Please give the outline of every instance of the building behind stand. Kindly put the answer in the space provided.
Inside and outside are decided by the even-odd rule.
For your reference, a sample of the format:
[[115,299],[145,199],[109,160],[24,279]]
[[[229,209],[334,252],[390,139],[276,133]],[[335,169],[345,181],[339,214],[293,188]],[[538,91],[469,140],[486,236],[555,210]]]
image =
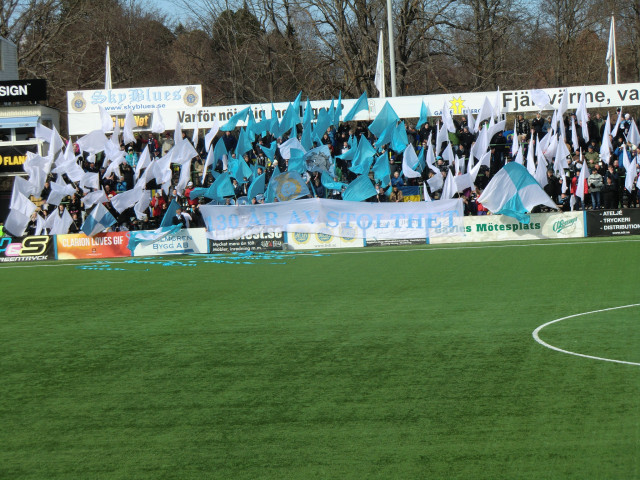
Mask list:
[[36,79],[20,80],[18,75],[17,46],[5,38],[0,38],[0,220],[4,220],[9,212],[9,204],[15,175],[26,175],[23,166],[28,151],[42,155],[47,155],[47,145],[35,138],[35,127],[39,123],[49,128],[56,127],[59,131],[59,124],[60,112],[56,109],[48,107],[40,103],[47,101],[46,80]]

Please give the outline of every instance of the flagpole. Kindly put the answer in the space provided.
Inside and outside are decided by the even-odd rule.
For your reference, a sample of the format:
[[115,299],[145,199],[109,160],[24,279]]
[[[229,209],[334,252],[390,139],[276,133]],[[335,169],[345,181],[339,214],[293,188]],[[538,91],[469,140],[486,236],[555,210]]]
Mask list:
[[112,88],[111,68],[110,55],[110,49],[109,42],[107,42],[106,45],[105,68],[105,90],[111,90]]
[[614,79],[616,85],[618,82],[617,55],[616,39],[615,32],[615,23],[614,16],[612,13],[612,20],[613,42],[613,51],[614,73]]
[[387,20],[389,44],[390,66],[391,97],[396,97],[396,79],[395,56],[395,52],[393,32],[392,2],[391,0],[387,0]]

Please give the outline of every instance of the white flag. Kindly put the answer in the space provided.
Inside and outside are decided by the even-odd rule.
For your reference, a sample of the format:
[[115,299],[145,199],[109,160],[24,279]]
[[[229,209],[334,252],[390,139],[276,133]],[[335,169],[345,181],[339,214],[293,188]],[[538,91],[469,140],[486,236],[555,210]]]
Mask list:
[[582,164],[578,178],[576,187],[576,191],[575,196],[580,197],[584,205],[585,187],[585,181],[589,175],[588,168],[586,162],[582,161],[582,150],[580,150],[580,159]]
[[110,49],[108,41],[107,43],[106,49],[105,66],[105,90],[111,90],[112,88],[111,66],[110,57]]
[[132,111],[128,110],[125,118],[123,132],[123,141],[125,145],[131,143],[135,143],[136,141],[135,136],[134,138],[133,130],[136,126],[136,124]]
[[151,133],[156,133],[160,134],[165,132],[165,126],[159,110],[160,109],[156,108],[152,118]]
[[386,97],[385,88],[384,58],[384,51],[383,32],[384,31],[380,30],[379,44],[374,83],[379,92],[381,98]]
[[[615,27],[614,16],[612,16],[611,19],[610,29],[608,43],[608,47],[605,61],[607,66],[608,74],[608,84],[613,84],[614,77],[613,79],[615,56]],[[617,82],[617,74],[616,76],[616,84]]]

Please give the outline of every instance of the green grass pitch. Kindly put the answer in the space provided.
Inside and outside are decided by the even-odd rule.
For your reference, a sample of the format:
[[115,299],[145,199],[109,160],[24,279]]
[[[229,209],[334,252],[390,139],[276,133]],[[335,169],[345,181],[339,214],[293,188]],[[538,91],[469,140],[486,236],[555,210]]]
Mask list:
[[[253,264],[198,264],[194,267],[132,264],[123,271],[80,270],[77,265],[0,267],[2,314],[0,318],[0,479],[257,479],[378,479],[455,478],[467,479],[640,478],[640,367],[587,359],[552,351],[533,341],[532,330],[550,320],[578,313],[640,302],[640,238],[575,241],[407,248],[325,252],[324,256],[294,255],[281,264],[258,260]],[[640,306],[578,317],[546,327],[539,334],[544,341],[569,351],[640,363]]]

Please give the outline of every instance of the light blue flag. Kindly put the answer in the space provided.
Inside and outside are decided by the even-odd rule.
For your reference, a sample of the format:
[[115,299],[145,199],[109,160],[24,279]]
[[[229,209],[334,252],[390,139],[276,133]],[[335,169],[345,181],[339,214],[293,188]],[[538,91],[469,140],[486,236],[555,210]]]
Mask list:
[[272,108],[270,121],[271,123],[269,130],[276,138],[280,136],[279,131],[280,133],[279,121],[278,117],[277,112],[273,103],[272,104]]
[[221,131],[230,131],[234,130],[236,126],[239,121],[244,121],[249,113],[252,107],[246,107],[246,108],[235,114],[222,126],[220,128]]
[[387,100],[383,107],[369,127],[369,131],[375,135],[376,137],[380,137],[383,131],[391,124],[395,126],[399,119],[399,117],[391,106]]
[[219,202],[223,201],[224,197],[232,196],[236,195],[228,172],[225,172],[218,176],[218,177],[208,189],[204,196],[211,199],[215,200]]
[[199,187],[198,188],[194,188],[189,194],[189,198],[192,200],[199,197],[203,197],[207,191],[209,189],[205,188]]
[[380,181],[382,186],[385,187],[389,184],[390,180],[390,169],[388,156],[385,153],[377,158],[372,170],[373,170],[375,180]]
[[553,209],[558,209],[555,204],[525,167],[516,162],[510,162],[497,172],[486,187],[478,200],[484,206],[493,213],[500,214],[512,217],[524,224],[530,223],[530,216],[525,212],[530,212],[536,205],[546,205]]
[[279,165],[273,165],[273,171],[271,175],[271,179],[275,178],[276,177],[281,174],[281,172],[278,166]]
[[376,151],[371,145],[366,137],[363,134],[360,138],[356,152],[349,170],[357,174],[368,174],[370,168]]
[[378,194],[368,175],[360,175],[348,185],[342,196],[344,201],[363,201]]
[[278,145],[276,141],[273,141],[269,147],[266,147],[261,145],[260,147],[261,149],[270,160],[273,160],[275,156],[276,149],[278,148]]
[[348,143],[351,149],[357,147],[357,138],[355,135],[351,135],[348,140]]
[[300,114],[300,107],[302,91],[300,91],[293,103],[293,109],[295,114],[296,120],[296,125],[300,123],[301,123]]
[[212,172],[215,167],[217,162],[221,160],[225,156],[229,156],[226,146],[223,140],[223,138],[219,138],[215,145],[213,155],[214,165],[212,168]]
[[333,125],[335,128],[339,128],[340,118],[342,114],[343,106],[342,108],[341,90],[339,93],[338,101],[337,99],[337,104],[333,118]]
[[328,114],[330,118],[332,123],[335,117],[335,107],[334,100],[332,97],[331,101],[330,108],[329,106]]
[[241,128],[236,148],[236,156],[240,158],[247,152],[252,150],[252,143],[248,135],[243,128]]
[[396,127],[395,123],[393,123],[388,125],[379,137],[375,144],[375,148],[379,149],[383,146],[388,144],[392,142],[394,133]]
[[340,155],[337,155],[336,158],[342,159],[346,161],[352,160],[355,158],[357,149],[357,141],[355,147],[348,148],[350,149],[346,151],[346,152]]
[[309,125],[311,124],[311,123],[314,119],[313,111],[309,98],[307,98],[307,100],[304,112],[303,120],[302,122],[305,128]]
[[312,128],[310,124],[304,126],[302,134],[300,141],[302,145],[306,150],[310,150],[313,148],[312,133]]
[[280,123],[279,132],[278,137],[282,137],[288,132],[295,128],[299,122],[299,118],[297,114],[294,109],[293,105],[290,103]]
[[159,227],[168,227],[172,225],[172,220],[175,215],[179,205],[175,199],[173,199],[167,208]]
[[417,124],[416,125],[416,130],[420,130],[421,127],[427,122],[429,115],[428,109],[423,100],[421,107],[420,116]]
[[321,139],[331,125],[331,118],[329,114],[326,109],[321,109],[318,113],[317,121],[313,132],[314,136]]
[[324,187],[329,190],[333,190],[342,191],[342,188],[347,186],[347,184],[340,182],[336,181],[327,171],[323,171],[321,175],[321,182]]
[[268,131],[270,131],[271,126],[271,122],[272,123],[270,119],[266,119],[266,115],[264,110],[260,110],[260,116],[261,120],[256,126],[255,131],[260,135],[265,136]]
[[352,121],[356,115],[361,111],[366,110],[368,111],[368,99],[367,95],[365,91],[356,102],[345,116],[344,122]]
[[279,175],[275,178],[272,178],[268,187],[274,189],[272,198],[282,202],[296,199],[310,194],[309,190],[301,175],[297,172],[289,171]]
[[250,110],[248,117],[247,126],[246,130],[249,135],[250,140],[254,140],[256,135],[260,135],[262,131],[260,126],[256,121],[252,110]]
[[297,172],[303,175],[306,171],[306,165],[304,157],[304,152],[300,150],[291,148],[291,156],[288,162],[288,171],[293,172]]
[[85,235],[91,237],[104,231],[112,225],[116,223],[116,220],[106,207],[102,203],[98,203],[86,218],[82,225],[81,230]]
[[265,174],[262,174],[256,178],[251,184],[248,190],[247,196],[249,200],[250,200],[260,194],[264,194],[265,188]]
[[392,140],[390,146],[391,150],[400,153],[404,151],[409,143],[407,135],[404,121],[398,124],[394,130]]
[[253,175],[252,171],[248,164],[241,158],[237,158],[235,159],[230,159],[229,164],[229,171],[232,177],[236,179],[238,183],[242,184],[247,182]]

